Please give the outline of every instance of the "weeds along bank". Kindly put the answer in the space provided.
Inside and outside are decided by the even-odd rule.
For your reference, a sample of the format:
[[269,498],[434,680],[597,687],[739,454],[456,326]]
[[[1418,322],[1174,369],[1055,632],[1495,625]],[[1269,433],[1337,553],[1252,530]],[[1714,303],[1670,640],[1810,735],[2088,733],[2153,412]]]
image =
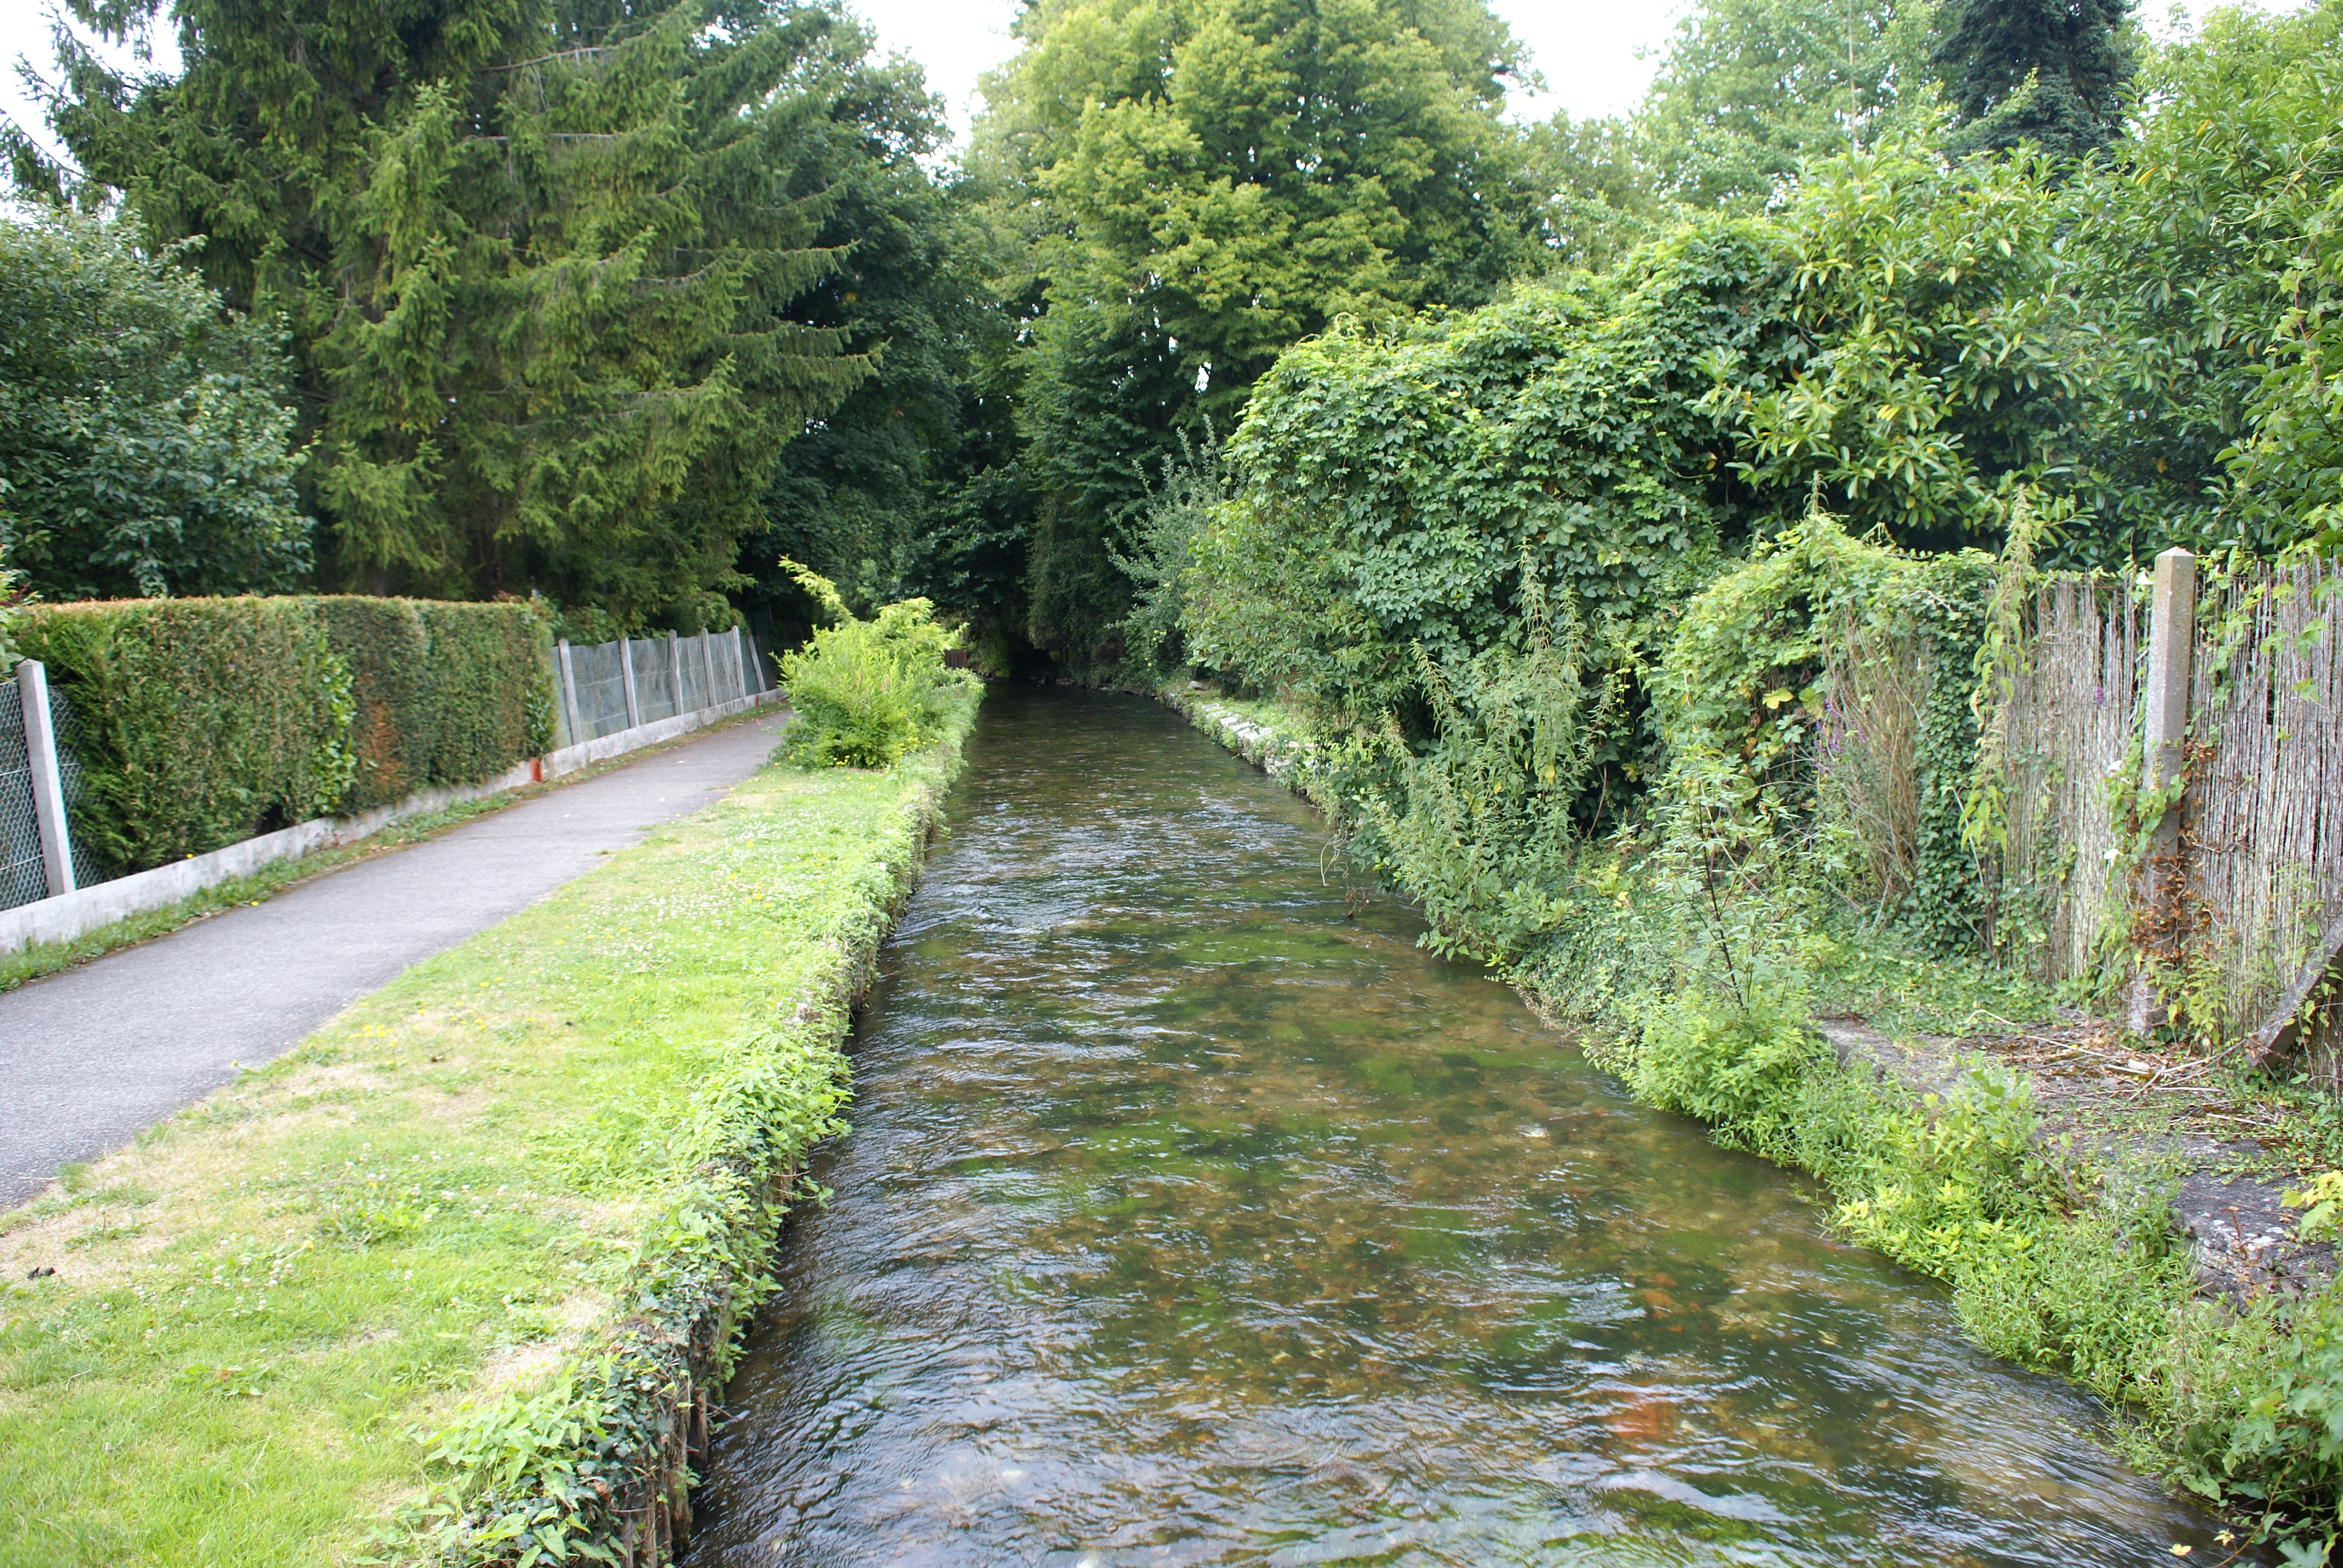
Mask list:
[[[1854,538],[1819,512],[1714,570],[1623,670],[1575,608],[1519,563],[1509,626],[1462,658],[1414,648],[1379,722],[1362,722],[1322,697],[1263,682],[1173,680],[1163,695],[1210,733],[1285,779],[1329,814],[1352,875],[1393,885],[1423,905],[1432,947],[1491,964],[1649,1102],[1704,1120],[1718,1140],[1821,1176],[1846,1235],[1950,1284],[1964,1326],[1999,1355],[2071,1376],[2110,1400],[2130,1455],[2308,1562],[2325,1559],[2343,1485],[2343,1306],[2327,1288],[2343,1146],[2330,1089],[2296,1075],[2299,1061],[2248,1070],[2218,980],[2236,969],[2219,920],[2184,919],[2179,931],[2135,919],[2132,897],[2167,809],[2195,822],[2223,740],[2208,722],[2187,787],[2147,799],[2131,686],[2137,581],[2044,575],[2029,552],[2038,520],[2021,511],[2010,549],[1923,557]],[[2271,622],[2240,603],[2333,613],[2314,583],[2247,565],[2206,596],[2210,663],[2244,670]],[[2164,994],[2167,1020],[2151,1040],[2127,1039],[2107,1020],[2141,974]],[[2078,778],[2070,729],[2104,748]]]
[[910,610],[885,630],[842,625],[804,659],[808,675],[872,652],[922,686],[880,769],[776,764],[523,914],[410,970],[299,1047],[6,1217],[0,1249],[13,1283],[0,1299],[0,1500],[12,1522],[0,1563],[57,1565],[659,1561],[689,1516],[684,1484],[742,1319],[767,1288],[764,1263],[788,1207],[805,1199],[800,1172],[809,1144],[840,1131],[849,1009],[911,882],[980,699],[973,680],[900,658],[903,644],[940,644]]

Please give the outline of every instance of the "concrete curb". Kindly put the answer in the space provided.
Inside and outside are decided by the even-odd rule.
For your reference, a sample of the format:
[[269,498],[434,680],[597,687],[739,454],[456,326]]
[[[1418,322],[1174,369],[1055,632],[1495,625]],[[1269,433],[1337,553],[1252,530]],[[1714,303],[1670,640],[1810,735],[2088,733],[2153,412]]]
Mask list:
[[422,790],[401,801],[349,818],[314,819],[170,864],[0,912],[0,954],[37,943],[66,941],[131,916],[166,908],[221,882],[251,874],[266,866],[364,839],[397,821],[579,770],[589,765],[648,747],[780,698],[776,690],[637,727],[523,761],[500,775],[478,784]]

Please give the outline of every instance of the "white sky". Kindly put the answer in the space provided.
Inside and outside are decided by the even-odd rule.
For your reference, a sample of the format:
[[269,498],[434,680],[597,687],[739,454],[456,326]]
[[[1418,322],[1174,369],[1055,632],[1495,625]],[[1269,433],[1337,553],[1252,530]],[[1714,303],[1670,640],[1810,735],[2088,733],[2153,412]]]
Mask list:
[[[1559,106],[1582,117],[1624,111],[1640,98],[1653,65],[1636,58],[1638,46],[1660,43],[1668,32],[1680,0],[1494,0],[1493,8],[1528,46],[1551,91],[1510,106],[1517,116],[1542,117]],[[848,0],[851,7],[874,23],[885,49],[910,54],[925,66],[930,87],[946,97],[956,133],[966,136],[977,75],[1013,50],[1007,30],[1018,9],[1014,0]],[[0,111],[47,144],[46,132],[20,83],[16,62],[26,57],[45,75],[53,75],[48,0],[0,0]],[[168,49],[167,33],[157,42]]]

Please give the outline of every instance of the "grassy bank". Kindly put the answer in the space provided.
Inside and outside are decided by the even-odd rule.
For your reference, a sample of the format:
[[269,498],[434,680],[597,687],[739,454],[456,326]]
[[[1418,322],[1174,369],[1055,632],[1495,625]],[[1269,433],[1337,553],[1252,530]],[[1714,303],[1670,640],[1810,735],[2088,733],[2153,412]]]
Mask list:
[[526,1557],[525,1539],[668,1531],[710,1384],[719,1381],[808,1143],[836,1129],[849,1003],[918,868],[935,805],[954,770],[977,699],[960,689],[939,739],[884,773],[767,768],[715,807],[673,824],[527,911],[406,973],[303,1044],[5,1218],[0,1263],[0,1504],[16,1527],[0,1539],[0,1564],[245,1565]]
[[[2343,1306],[2324,1285],[2333,1257],[2293,1236],[2300,1214],[2278,1207],[2277,1194],[2343,1161],[2331,1111],[2285,1084],[2126,1038],[2047,988],[1988,962],[1936,955],[1891,926],[1855,930],[1816,910],[1686,910],[1633,850],[1588,843],[1527,940],[1476,943],[1469,929],[1444,932],[1445,946],[1489,963],[1648,1104],[1701,1119],[1719,1141],[1818,1175],[1835,1197],[1834,1221],[1845,1235],[1951,1286],[1959,1321],[1980,1345],[2014,1362],[2068,1376],[2107,1399],[2127,1458],[2236,1518],[2238,1535],[2276,1538],[2288,1562],[2326,1562],[2343,1492]],[[1292,711],[1178,681],[1161,694],[1207,733],[1278,775],[1349,831],[1344,759]],[[2245,1226],[2283,1238],[2234,1275],[2207,1266],[2243,1212]]]

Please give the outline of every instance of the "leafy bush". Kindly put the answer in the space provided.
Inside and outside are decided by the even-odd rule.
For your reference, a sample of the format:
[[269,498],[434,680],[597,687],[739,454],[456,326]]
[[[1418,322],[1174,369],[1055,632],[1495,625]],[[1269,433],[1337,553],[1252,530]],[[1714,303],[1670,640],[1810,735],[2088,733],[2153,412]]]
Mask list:
[[296,583],[309,566],[311,525],[297,503],[289,366],[278,326],[223,310],[219,297],[172,254],[141,255],[125,227],[68,214],[47,213],[0,224],[0,543],[48,598],[266,592]]
[[1194,542],[1229,494],[1227,469],[1208,427],[1202,445],[1180,431],[1178,461],[1167,464],[1162,484],[1151,489],[1130,533],[1128,553],[1110,540],[1106,550],[1111,562],[1131,584],[1132,605],[1117,629],[1123,646],[1123,675],[1149,687],[1184,652],[1180,623],[1184,578],[1192,560]]
[[104,864],[143,869],[334,810],[388,805],[425,787],[478,783],[550,743],[550,681],[539,618],[528,603],[452,604],[355,597],[288,597],[100,602],[27,608],[23,618],[24,653],[43,661],[70,706],[84,787],[73,806],[73,829]]
[[1733,1141],[1760,1141],[1792,1101],[1799,1080],[1828,1049],[1814,1034],[1800,1007],[1785,1004],[1775,994],[1761,994],[1745,1006],[1735,1006],[1700,988],[1688,988],[1649,1011],[1629,1079],[1636,1094],[1651,1103],[1710,1121]]
[[1423,903],[1430,929],[1423,940],[1437,950],[1506,961],[1545,928],[1582,845],[1582,819],[1602,814],[1600,782],[1627,742],[1624,680],[1614,654],[1589,634],[1567,603],[1550,612],[1542,584],[1525,563],[1519,591],[1523,611],[1511,637],[1474,657],[1443,662],[1417,648],[1418,689],[1433,712],[1436,736],[1420,749],[1408,746],[1395,723],[1333,749],[1327,764],[1351,809],[1353,855],[1395,879]]
[[853,616],[827,578],[784,562],[835,623],[815,631],[807,646],[782,658],[779,680],[795,715],[783,743],[788,756],[801,766],[886,768],[933,736],[943,713],[943,695],[953,684],[976,678],[945,668],[944,654],[957,645],[957,632],[935,622],[929,600],[914,598],[885,606],[870,620]]

